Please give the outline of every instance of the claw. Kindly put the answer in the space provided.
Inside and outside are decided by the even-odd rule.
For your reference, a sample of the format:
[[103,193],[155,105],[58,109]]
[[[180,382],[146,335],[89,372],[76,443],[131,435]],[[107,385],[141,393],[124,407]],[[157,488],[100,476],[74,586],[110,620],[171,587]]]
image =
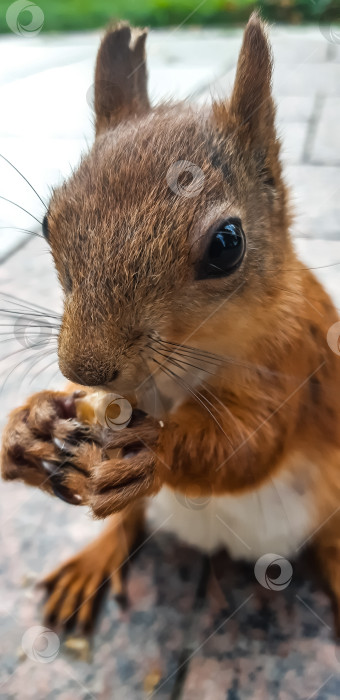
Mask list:
[[46,472],[51,475],[55,474],[59,468],[59,464],[56,462],[51,462],[46,460],[42,460],[41,464]]
[[[83,499],[79,494],[73,494],[67,486],[62,483],[63,475],[60,469],[59,463],[42,460],[41,464],[49,476],[49,481],[54,495],[66,502],[73,505],[82,505]],[[64,464],[63,467],[70,467],[78,471],[82,471],[74,465]]]
[[74,450],[74,446],[71,442],[66,440],[62,440],[54,436],[53,441],[54,445],[63,453],[66,453],[73,457]]
[[68,487],[61,483],[59,475],[53,473],[50,480],[53,492],[55,496],[69,504],[76,505],[82,505],[82,501],[83,501],[82,497],[78,494],[73,494]]

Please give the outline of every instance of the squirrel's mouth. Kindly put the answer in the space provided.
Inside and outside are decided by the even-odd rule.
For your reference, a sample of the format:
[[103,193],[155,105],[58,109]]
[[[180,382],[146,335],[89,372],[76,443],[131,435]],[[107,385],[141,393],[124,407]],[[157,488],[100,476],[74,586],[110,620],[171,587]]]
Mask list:
[[136,391],[137,404],[139,408],[158,419],[162,418],[167,414],[173,413],[177,408],[189,398],[195,394],[195,390],[207,376],[206,372],[200,369],[193,372],[175,366],[175,373],[171,364],[165,360],[159,365],[149,362],[150,371],[149,375]]
[[166,341],[156,334],[148,335],[144,346],[134,357],[130,364],[127,357],[117,378],[101,387],[107,391],[115,392],[128,399],[135,407],[156,418],[160,419],[173,412],[189,398],[196,397],[197,391],[204,383],[209,381],[209,375],[214,374],[219,365],[214,358],[214,362],[205,351],[170,341]]

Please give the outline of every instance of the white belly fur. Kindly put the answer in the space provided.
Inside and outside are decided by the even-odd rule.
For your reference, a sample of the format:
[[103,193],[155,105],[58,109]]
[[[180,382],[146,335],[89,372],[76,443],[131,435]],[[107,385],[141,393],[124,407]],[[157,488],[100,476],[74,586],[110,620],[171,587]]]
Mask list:
[[316,513],[314,500],[308,478],[302,487],[301,478],[297,480],[290,474],[280,472],[278,476],[256,490],[237,496],[216,496],[198,499],[188,498],[164,486],[151,503],[150,514],[156,527],[161,527],[175,534],[189,545],[197,547],[204,552],[211,553],[221,547],[227,548],[232,557],[253,561],[264,554],[273,552],[282,556],[293,556],[316,527]]

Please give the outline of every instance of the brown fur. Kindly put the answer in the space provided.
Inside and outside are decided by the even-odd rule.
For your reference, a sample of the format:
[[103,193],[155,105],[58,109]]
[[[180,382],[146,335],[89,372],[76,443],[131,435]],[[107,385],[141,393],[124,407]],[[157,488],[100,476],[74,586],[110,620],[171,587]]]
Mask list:
[[[273,477],[283,467],[296,471],[300,455],[304,464],[318,465],[308,473],[318,500],[316,545],[335,596],[340,600],[339,535],[338,518],[331,518],[340,503],[339,359],[328,347],[325,336],[338,317],[328,296],[311,273],[296,258],[289,235],[290,215],[274,123],[275,111],[271,95],[271,55],[263,24],[254,13],[246,28],[232,97],[200,111],[186,104],[149,107],[144,59],[145,32],[130,42],[130,29],[122,24],[108,33],[101,44],[96,67],[96,141],[71,178],[51,196],[48,219],[50,246],[66,299],[59,341],[59,364],[65,376],[84,385],[109,385],[113,390],[129,394],[140,384],[145,366],[157,370],[146,350],[149,334],[156,332],[168,341],[182,343],[235,359],[216,369],[209,383],[210,390],[227,409],[219,413],[220,428],[191,396],[165,419],[165,428],[149,418],[135,427],[126,428],[114,439],[115,445],[128,446],[139,440],[144,449],[128,460],[108,460],[103,436],[93,436],[93,442],[78,445],[71,460],[76,467],[63,470],[68,490],[79,494],[97,517],[104,517],[158,491],[164,482],[179,491],[215,494],[245,492]],[[55,395],[44,392],[13,412],[3,438],[2,467],[4,478],[19,478],[50,491],[49,479],[39,473],[39,460],[59,460],[50,439],[60,431],[71,434],[74,426],[57,413]],[[195,281],[194,271],[215,222],[232,215],[241,218],[247,239],[247,251],[242,266],[227,278]],[[186,159],[203,169],[205,185],[197,197],[179,197],[168,186],[167,173],[171,164]],[[90,549],[100,570],[100,550]],[[62,574],[62,592],[66,596],[67,582]],[[108,560],[102,548],[103,574]],[[40,442],[41,421],[44,425],[44,443]],[[201,394],[213,401],[203,384]],[[320,526],[328,518],[327,531]],[[108,82],[118,87],[110,92]]]

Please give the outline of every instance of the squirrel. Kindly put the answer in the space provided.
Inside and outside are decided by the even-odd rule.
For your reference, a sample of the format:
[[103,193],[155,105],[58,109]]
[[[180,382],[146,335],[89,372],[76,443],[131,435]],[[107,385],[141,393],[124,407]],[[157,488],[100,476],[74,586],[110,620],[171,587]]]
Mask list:
[[[53,191],[43,225],[65,298],[58,343],[59,367],[70,383],[63,391],[42,391],[30,397],[24,405],[12,411],[3,434],[1,457],[2,477],[7,480],[19,479],[75,504],[88,505],[94,517],[108,520],[99,538],[43,579],[48,591],[45,618],[63,624],[76,612],[77,623],[87,626],[92,618],[95,591],[108,578],[116,595],[123,595],[122,568],[143,529],[147,510],[151,502],[168,530],[208,553],[224,545],[233,556],[255,561],[269,551],[292,559],[304,545],[313,543],[320,568],[336,600],[336,628],[340,631],[340,359],[327,343],[328,329],[339,320],[331,300],[310,270],[297,258],[290,234],[292,215],[282,170],[271,87],[272,56],[265,23],[253,12],[245,29],[231,96],[200,107],[186,102],[151,105],[148,97],[145,52],[146,33],[121,22],[107,31],[99,48],[95,72],[95,141],[70,179]],[[129,424],[116,432],[80,421],[77,412],[78,393],[104,389],[129,398],[151,385],[162,401],[162,413],[155,415],[136,401]]]

